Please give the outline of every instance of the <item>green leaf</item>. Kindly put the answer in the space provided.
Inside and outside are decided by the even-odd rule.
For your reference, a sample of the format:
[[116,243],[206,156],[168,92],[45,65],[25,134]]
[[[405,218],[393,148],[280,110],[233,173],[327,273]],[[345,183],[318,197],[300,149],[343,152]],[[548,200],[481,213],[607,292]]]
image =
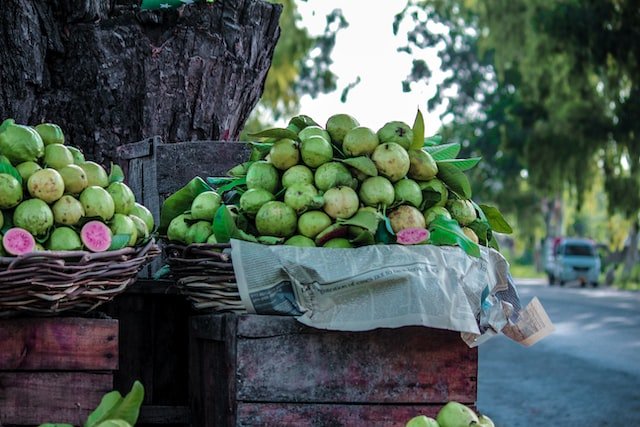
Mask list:
[[364,229],[362,229],[358,235],[350,241],[356,246],[371,245],[376,243],[374,232]]
[[119,419],[115,419],[113,420],[107,420],[103,422],[96,426],[97,427],[132,427],[131,424],[123,420]]
[[260,139],[269,138],[281,139],[286,138],[294,140],[298,140],[298,136],[296,132],[286,128],[274,128],[265,130],[256,133],[248,134],[248,136]]
[[3,160],[7,158],[3,156],[0,156],[5,158],[0,162],[0,173],[7,174],[13,176],[22,186],[23,182],[23,181],[22,177],[18,171],[14,166],[12,166],[8,159],[5,161]]
[[5,234],[8,230],[14,226],[12,216],[9,212],[10,211],[4,211],[0,210],[0,215],[2,215],[4,220],[2,228],[0,229],[0,233]]
[[480,219],[476,219],[471,223],[467,226],[475,232],[478,237],[481,244],[486,246],[489,240],[490,228],[489,223]]
[[252,162],[264,159],[269,153],[273,143],[264,143],[250,142],[252,149],[251,155],[249,161]]
[[127,246],[131,238],[131,234],[114,234],[116,235],[112,236],[112,241],[110,246],[108,249],[109,251],[122,249],[123,248]]
[[120,182],[124,182],[125,178],[122,168],[118,165],[111,162],[109,178],[109,183]]
[[237,179],[236,177],[207,177],[206,179],[207,183],[215,189],[217,189],[221,186],[225,185]]
[[438,161],[451,159],[455,159],[459,153],[461,149],[461,145],[458,143],[449,143],[436,146],[432,146],[424,147],[424,150],[428,152],[432,156],[434,160]]
[[257,243],[258,239],[254,236],[253,235],[248,233],[241,229],[236,227],[236,228],[233,233],[232,238],[247,241]]
[[245,177],[247,173],[249,166],[254,162],[248,161],[250,162],[245,162],[237,165],[231,168],[227,173],[228,175],[236,178]]
[[269,236],[259,236],[257,239],[259,243],[261,243],[267,245],[276,245],[281,244],[283,243],[285,239],[281,237]]
[[447,164],[452,165],[461,170],[461,171],[465,171],[470,169],[474,167],[478,164],[482,157],[472,157],[474,158],[462,159],[449,159],[437,161],[437,165],[443,164]]
[[447,218],[443,216],[438,216],[429,226],[430,235],[429,240],[429,244],[440,245],[459,245],[469,256],[480,257],[481,255],[480,249],[478,244],[468,238],[464,233],[456,220]]
[[237,234],[237,228],[234,219],[226,205],[222,205],[216,212],[213,223],[213,229],[217,243],[228,243],[233,236]]
[[100,403],[96,409],[88,416],[87,420],[84,424],[84,427],[92,427],[105,418],[102,418],[111,410],[122,401],[122,397],[119,391],[113,391],[105,394],[102,398]]
[[163,202],[160,215],[160,223],[158,229],[161,233],[165,231],[172,219],[190,209],[192,203],[196,196],[205,191],[209,191],[214,190],[201,177],[195,177],[184,186],[172,194]]
[[321,126],[309,116],[305,115],[297,115],[290,119],[289,123],[292,124],[301,130],[309,126]]
[[485,214],[490,226],[493,231],[501,233],[509,234],[513,233],[513,229],[507,222],[504,218],[500,211],[495,207],[487,205],[481,204],[479,206],[483,213]]
[[[123,399],[110,410],[105,413],[98,421],[96,427],[105,421],[112,420],[121,420],[133,426],[137,423],[138,418],[141,405],[144,398],[144,388],[140,382],[136,380],[131,389]],[[86,427],[94,427],[92,425]]]
[[465,199],[470,199],[472,194],[469,181],[466,175],[458,168],[452,165],[444,163],[438,163],[438,172],[437,177],[447,185],[452,190]]
[[413,132],[413,140],[411,144],[410,149],[414,149],[418,150],[422,148],[424,144],[425,136],[425,131],[424,120],[421,111],[418,109],[412,128]]
[[380,243],[386,244],[390,244],[395,243],[396,239],[393,233],[389,231],[390,227],[389,223],[388,218],[385,218],[385,220],[380,222],[377,229],[375,233],[375,242]]
[[490,230],[488,234],[489,236],[488,243],[488,247],[489,247],[496,250],[496,251],[500,251],[500,248],[497,239],[493,235]]
[[368,176],[378,176],[378,171],[374,163],[368,156],[361,156],[357,157],[349,158],[337,160],[351,167]]
[[243,178],[238,178],[218,188],[217,190],[219,193],[223,193],[227,191],[232,190],[233,188],[241,186],[246,185],[246,177],[241,177]]
[[369,211],[361,210],[354,215],[350,218],[346,219],[338,219],[336,222],[342,225],[356,226],[365,229],[371,233],[375,233],[382,218],[379,214]]
[[428,147],[432,146],[439,145],[441,144],[443,139],[441,135],[437,134],[430,137],[425,138],[424,141],[423,147]]

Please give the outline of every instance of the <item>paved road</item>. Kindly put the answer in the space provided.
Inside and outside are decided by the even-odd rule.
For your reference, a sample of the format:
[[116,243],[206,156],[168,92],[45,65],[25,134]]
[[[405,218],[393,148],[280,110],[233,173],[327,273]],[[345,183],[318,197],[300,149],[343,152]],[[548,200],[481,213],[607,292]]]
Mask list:
[[529,281],[518,285],[521,301],[526,305],[535,295],[539,298],[556,327],[556,332],[527,349],[500,335],[479,347],[478,409],[492,417],[498,427],[529,427],[543,425],[568,427],[601,426],[630,427],[640,426],[640,292],[617,291],[609,288],[550,287],[543,284]]

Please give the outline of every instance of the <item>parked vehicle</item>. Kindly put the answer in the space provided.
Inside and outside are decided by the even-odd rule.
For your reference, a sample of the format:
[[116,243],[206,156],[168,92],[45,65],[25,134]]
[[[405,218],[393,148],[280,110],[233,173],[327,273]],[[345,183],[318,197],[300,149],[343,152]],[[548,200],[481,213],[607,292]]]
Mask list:
[[552,256],[547,267],[547,272],[550,286],[557,283],[562,286],[571,281],[579,281],[581,286],[585,287],[588,283],[595,287],[598,286],[598,282],[601,270],[601,262],[596,244],[592,240],[580,238],[563,238],[556,241]]

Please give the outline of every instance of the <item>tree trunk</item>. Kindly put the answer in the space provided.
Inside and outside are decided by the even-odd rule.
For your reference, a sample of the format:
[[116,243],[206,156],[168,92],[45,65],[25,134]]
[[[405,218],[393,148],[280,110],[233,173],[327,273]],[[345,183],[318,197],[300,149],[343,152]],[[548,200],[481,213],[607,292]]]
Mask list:
[[70,144],[80,147],[88,158],[105,164],[114,159],[115,147],[158,135],[166,142],[193,140],[233,140],[237,138],[248,116],[260,98],[279,33],[278,21],[282,7],[260,0],[218,0],[214,3],[198,3],[175,10],[142,11],[137,7],[110,0],[3,0],[0,10],[0,120],[10,117],[23,124],[35,124],[45,121],[57,123],[62,127]]
[[625,249],[624,265],[623,268],[622,277],[626,279],[630,278],[633,268],[638,260],[638,244],[639,234],[638,236],[639,224],[637,220],[635,220],[630,228]]

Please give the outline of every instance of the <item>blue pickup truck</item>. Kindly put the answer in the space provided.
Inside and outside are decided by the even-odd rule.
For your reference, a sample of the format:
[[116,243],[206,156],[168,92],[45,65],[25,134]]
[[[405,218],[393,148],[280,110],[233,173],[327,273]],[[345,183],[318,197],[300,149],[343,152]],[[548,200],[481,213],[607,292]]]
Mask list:
[[601,270],[601,261],[595,243],[589,239],[577,238],[562,238],[556,244],[546,269],[550,285],[558,284],[563,287],[567,282],[578,281],[583,287],[589,284],[595,287],[598,286],[598,282]]

